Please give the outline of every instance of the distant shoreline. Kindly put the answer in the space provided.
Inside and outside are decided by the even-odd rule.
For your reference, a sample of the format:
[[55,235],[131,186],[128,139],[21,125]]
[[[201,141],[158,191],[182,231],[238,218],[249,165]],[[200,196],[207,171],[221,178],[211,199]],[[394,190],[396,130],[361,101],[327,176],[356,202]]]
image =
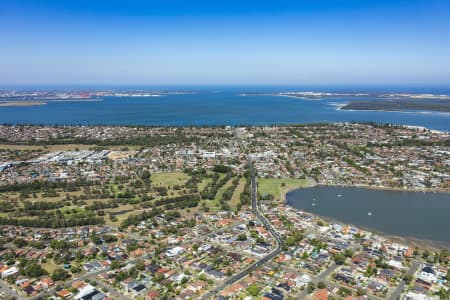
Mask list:
[[35,106],[46,105],[47,103],[48,102],[38,101],[3,101],[5,102],[0,102],[0,107],[26,107]]
[[0,99],[0,107],[25,107],[36,106],[45,105],[52,102],[65,102],[69,103],[78,102],[99,102],[105,100],[101,98],[83,99],[79,99],[73,98],[71,99],[52,99],[32,100],[28,100],[2,101]]
[[383,100],[377,99],[375,100],[365,100],[351,101],[339,108],[341,110],[366,111],[382,111],[403,112],[408,111],[417,112],[421,112],[425,111],[434,112],[450,113],[450,101],[446,99],[445,100],[439,99],[395,99]]
[[105,100],[103,98],[99,98],[83,99],[79,99],[73,98],[75,99],[56,99],[48,100],[48,102],[100,102]]

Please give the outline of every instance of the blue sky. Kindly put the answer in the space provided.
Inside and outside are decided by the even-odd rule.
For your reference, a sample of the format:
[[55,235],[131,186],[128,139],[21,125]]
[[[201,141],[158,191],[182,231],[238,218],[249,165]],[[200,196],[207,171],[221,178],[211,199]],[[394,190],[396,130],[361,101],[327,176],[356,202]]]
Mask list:
[[269,85],[342,84],[348,85],[385,84],[431,84],[450,85],[450,0],[390,0],[367,1],[363,0],[257,1],[250,0],[178,1],[94,1],[19,1],[1,0],[0,5],[0,85],[134,84],[138,85],[185,84],[236,84]]

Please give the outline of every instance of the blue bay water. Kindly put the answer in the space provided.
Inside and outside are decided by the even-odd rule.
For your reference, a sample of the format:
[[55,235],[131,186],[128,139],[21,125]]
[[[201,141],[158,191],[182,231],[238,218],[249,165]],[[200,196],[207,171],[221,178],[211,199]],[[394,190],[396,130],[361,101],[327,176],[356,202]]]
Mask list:
[[450,223],[448,216],[450,209],[450,193],[432,193],[380,190],[374,190],[363,188],[328,186],[317,186],[315,187],[298,189],[290,192],[286,195],[287,202],[290,206],[337,221],[354,225],[392,235],[409,239],[429,241],[445,247],[450,247],[450,236],[448,230]]
[[286,97],[253,95],[249,96],[240,96],[240,92],[245,92],[249,89],[230,89],[216,92],[207,91],[191,94],[171,94],[159,97],[105,97],[103,101],[93,102],[49,102],[45,105],[24,107],[0,107],[0,123],[21,124],[89,124],[142,125],[242,125],[259,125],[305,123],[366,121],[407,125],[423,126],[433,129],[450,131],[450,114],[435,112],[394,112],[372,111],[349,111],[337,110],[337,106],[341,105],[352,99],[338,98],[319,100],[304,100]]

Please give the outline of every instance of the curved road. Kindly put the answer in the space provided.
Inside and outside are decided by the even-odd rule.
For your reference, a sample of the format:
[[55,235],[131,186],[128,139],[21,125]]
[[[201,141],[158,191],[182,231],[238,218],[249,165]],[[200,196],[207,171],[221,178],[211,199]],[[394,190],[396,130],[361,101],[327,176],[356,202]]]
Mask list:
[[283,241],[281,237],[278,232],[274,229],[270,223],[259,210],[257,203],[257,189],[256,178],[252,167],[251,190],[251,198],[252,210],[253,212],[261,222],[264,226],[272,235],[275,238],[277,245],[276,249],[269,254],[253,264],[241,272],[228,278],[220,285],[214,288],[202,296],[200,299],[204,300],[209,299],[227,287],[238,281],[269,261],[280,253],[282,252]]

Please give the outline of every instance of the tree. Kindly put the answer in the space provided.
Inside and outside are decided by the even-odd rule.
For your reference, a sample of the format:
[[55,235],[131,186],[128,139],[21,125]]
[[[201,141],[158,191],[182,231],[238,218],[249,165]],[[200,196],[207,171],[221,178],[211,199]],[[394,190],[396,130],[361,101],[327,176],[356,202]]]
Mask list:
[[344,252],[344,256],[347,257],[351,257],[349,258],[353,257],[353,251],[349,249],[346,249]]
[[361,296],[366,295],[366,293],[362,288],[358,288],[356,294],[357,296]]
[[22,238],[18,238],[14,240],[14,245],[18,248],[22,248],[26,245],[26,241]]
[[449,299],[450,295],[450,291],[448,289],[447,291],[442,288],[436,293],[438,295],[440,299]]
[[333,258],[336,264],[339,265],[343,265],[345,262],[345,256],[343,254],[339,253],[335,253],[333,256]]
[[317,288],[322,289],[326,288],[326,284],[325,283],[321,281],[322,282],[320,282],[317,284]]
[[143,271],[145,269],[145,265],[144,261],[140,260],[136,263],[136,268],[141,271]]
[[223,173],[227,173],[231,171],[231,167],[222,165],[215,165],[213,169],[214,172]]
[[160,282],[165,279],[164,275],[162,274],[156,274],[158,275],[154,276],[152,280],[155,282],[158,282],[156,283]]
[[439,257],[438,259],[441,264],[445,264],[449,262],[449,259],[448,259],[450,256],[450,250],[446,249],[442,249],[439,253],[438,255]]
[[183,285],[186,284],[189,280],[189,278],[187,277],[183,277],[181,281],[182,286]]
[[366,275],[369,277],[377,275],[378,271],[377,268],[375,268],[369,265],[366,270]]
[[105,243],[110,243],[115,242],[117,241],[117,237],[113,235],[107,234],[106,234],[102,236],[102,240],[103,239]]
[[314,283],[313,282],[309,282],[307,286],[307,291],[310,295],[315,289],[316,288]]
[[51,248],[55,249],[56,250],[66,250],[72,248],[76,248],[76,243],[72,242],[67,242],[63,240],[52,240],[51,245],[50,243]]
[[26,276],[35,278],[38,277],[48,274],[46,270],[41,267],[38,263],[34,261],[22,260],[19,264],[20,272],[21,274]]
[[247,289],[247,291],[250,295],[254,297],[258,296],[259,292],[259,289],[257,285],[255,284],[251,284]]
[[118,260],[113,260],[110,265],[110,267],[112,270],[121,268],[122,267],[122,263]]
[[103,244],[102,243],[102,241],[99,235],[92,235],[90,238],[93,243],[97,245]]
[[151,175],[149,171],[148,170],[144,170],[142,173],[141,177],[144,181],[148,181],[150,179]]
[[338,293],[340,296],[345,297],[351,295],[351,290],[345,287],[340,287]]
[[61,268],[59,268],[55,270],[52,275],[52,280],[55,281],[59,281],[64,280],[70,277],[69,273],[65,270]]
[[413,277],[413,276],[409,274],[405,274],[403,277],[403,280],[408,284],[412,281]]
[[138,244],[135,242],[127,244],[126,248],[128,252],[134,251],[138,249]]
[[247,239],[247,235],[244,233],[240,234],[239,234],[237,238],[238,241],[246,241]]

